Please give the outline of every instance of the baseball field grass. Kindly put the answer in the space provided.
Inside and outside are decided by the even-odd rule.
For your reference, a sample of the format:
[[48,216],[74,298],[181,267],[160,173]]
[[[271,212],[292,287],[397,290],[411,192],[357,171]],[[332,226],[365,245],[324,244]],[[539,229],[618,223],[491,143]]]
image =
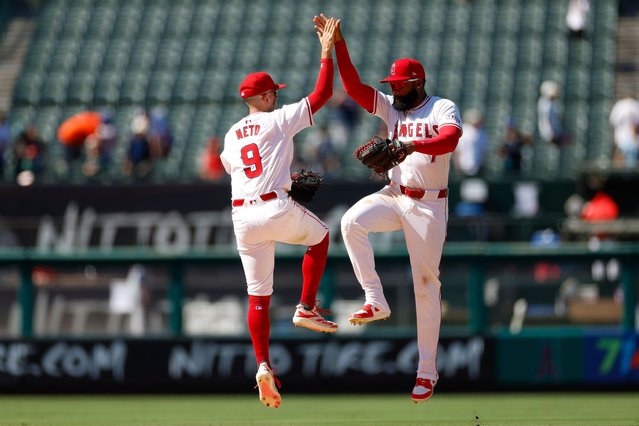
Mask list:
[[547,393],[479,394],[439,393],[428,403],[414,404],[407,395],[392,394],[368,395],[337,394],[331,395],[283,395],[282,407],[271,409],[262,406],[255,395],[64,395],[46,395],[0,396],[0,425],[30,426],[35,425],[75,426],[180,425],[427,425],[639,425],[639,393]]

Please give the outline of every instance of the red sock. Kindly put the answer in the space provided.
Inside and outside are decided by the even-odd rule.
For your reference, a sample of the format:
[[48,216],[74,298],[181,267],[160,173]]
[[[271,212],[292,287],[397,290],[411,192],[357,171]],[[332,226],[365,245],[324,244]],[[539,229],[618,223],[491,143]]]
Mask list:
[[317,293],[325,267],[328,253],[329,239],[328,232],[325,237],[320,243],[308,248],[304,256],[302,264],[303,284],[300,302],[307,305],[311,308],[315,306]]
[[247,319],[249,331],[255,353],[256,361],[258,365],[265,360],[270,366],[269,353],[270,318],[269,313],[270,296],[257,296],[249,295],[249,303]]

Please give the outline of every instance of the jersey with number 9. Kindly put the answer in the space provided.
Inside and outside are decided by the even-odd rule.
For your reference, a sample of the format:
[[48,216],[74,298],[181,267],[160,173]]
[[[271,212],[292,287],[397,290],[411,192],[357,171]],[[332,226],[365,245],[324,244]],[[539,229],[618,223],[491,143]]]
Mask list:
[[308,99],[304,98],[299,102],[284,106],[271,112],[262,112],[250,114],[232,126],[225,136],[224,147],[221,157],[223,165],[232,178],[232,199],[251,198],[279,188],[291,189],[290,168],[293,158],[293,136],[307,127],[313,125],[311,111]]

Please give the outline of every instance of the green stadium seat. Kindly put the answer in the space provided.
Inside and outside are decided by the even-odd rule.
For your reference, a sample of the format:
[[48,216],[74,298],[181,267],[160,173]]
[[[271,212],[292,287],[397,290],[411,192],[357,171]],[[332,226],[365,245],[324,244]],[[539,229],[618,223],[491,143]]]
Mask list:
[[203,38],[197,37],[199,38],[193,38],[188,40],[183,47],[183,53],[181,58],[180,67],[184,70],[191,70],[200,72],[207,63],[209,49],[208,42]]
[[115,22],[117,10],[113,5],[109,5],[108,2],[101,1],[101,2],[95,4],[95,6],[91,12],[91,18],[87,27],[85,38],[88,40],[98,40],[105,41],[110,38]]
[[85,73],[78,73],[74,74],[68,86],[66,98],[69,104],[80,104],[87,105],[92,102],[96,78],[94,73],[87,72]]
[[178,74],[171,97],[174,102],[179,103],[193,103],[197,101],[199,94],[200,87],[203,77],[201,73],[197,71],[187,70],[183,70]]
[[106,44],[102,39],[87,40],[79,49],[75,65],[74,72],[98,73],[102,65],[106,50]]
[[13,100],[13,104],[18,106],[31,105],[36,105],[39,103],[41,95],[41,87],[44,75],[40,73],[24,73],[18,81],[14,91]]
[[41,90],[40,102],[44,104],[51,104],[55,105],[64,103],[66,99],[67,85],[68,87],[69,79],[68,74],[61,72],[59,73],[52,73],[48,74],[42,85]]
[[93,98],[93,103],[100,105],[113,105],[117,103],[119,99],[120,90],[120,86],[122,79],[122,75],[115,72],[102,72],[96,81]]
[[[576,143],[562,155],[536,143],[525,156],[525,173],[575,177],[578,163],[610,154],[611,137],[607,117],[613,95],[617,17],[617,0],[593,2],[588,29],[597,36],[581,44],[566,37],[565,24],[567,1],[474,0],[470,2],[439,0],[354,0],[350,1],[240,0],[230,2],[222,0],[54,0],[43,2],[35,33],[12,97],[12,108],[22,111],[21,115],[49,123],[43,116],[73,108],[114,107],[118,124],[124,125],[118,149],[123,156],[134,107],[166,104],[176,129],[176,152],[160,166],[157,177],[176,179],[182,174],[195,177],[194,161],[208,135],[223,136],[230,125],[246,113],[236,93],[244,74],[260,69],[270,72],[276,79],[290,85],[282,94],[281,102],[296,101],[314,88],[319,45],[313,34],[311,18],[320,11],[343,18],[351,56],[364,82],[386,91],[385,85],[378,83],[394,59],[405,55],[420,59],[426,67],[428,92],[453,99],[463,111],[472,107],[484,111],[492,149],[499,143],[505,120],[513,115],[527,132],[536,132],[536,105],[541,81],[552,78],[562,85],[562,106],[567,114],[566,123]],[[355,133],[362,137],[376,131],[377,121],[363,119]],[[499,158],[490,158],[489,172],[499,176],[501,164]],[[371,23],[391,22],[371,32]],[[42,116],[35,113],[42,107],[48,112]],[[358,166],[346,159],[346,168]]]

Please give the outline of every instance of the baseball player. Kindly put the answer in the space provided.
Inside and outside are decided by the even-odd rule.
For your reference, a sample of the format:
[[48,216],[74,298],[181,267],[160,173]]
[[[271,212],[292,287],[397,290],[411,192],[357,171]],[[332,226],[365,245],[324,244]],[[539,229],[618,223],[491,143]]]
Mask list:
[[[365,302],[362,308],[351,315],[349,321],[357,325],[388,318],[392,312],[384,294],[380,279],[376,272],[372,247],[368,238],[369,233],[403,230],[410,259],[416,304],[417,334],[419,357],[416,382],[412,392],[412,401],[423,402],[430,398],[438,378],[436,358],[441,316],[439,265],[446,236],[449,160],[462,133],[460,114],[455,104],[449,100],[427,95],[425,91],[425,70],[417,60],[409,58],[398,59],[391,66],[390,75],[380,81],[389,83],[392,95],[387,95],[361,82],[358,74],[352,63],[338,23],[335,33],[335,47],[339,72],[346,92],[362,107],[386,123],[389,139],[398,139],[406,145],[408,157],[389,171],[390,182],[382,189],[363,198],[349,209],[342,218],[341,228],[345,244],[357,278],[365,293]],[[314,17],[315,28],[321,32],[328,20],[324,15]]]
[[224,139],[224,149],[221,155],[224,168],[231,177],[232,201],[232,218],[237,245],[247,282],[248,303],[248,326],[258,366],[256,377],[261,402],[268,407],[277,408],[282,401],[276,385],[280,386],[272,371],[269,356],[270,321],[268,312],[273,286],[274,254],[276,242],[309,246],[302,261],[303,284],[301,298],[293,318],[293,324],[316,331],[331,333],[337,331],[337,324],[324,319],[316,303],[316,296],[327,258],[329,239],[327,225],[311,212],[291,199],[288,194],[291,187],[290,168],[293,158],[293,136],[313,123],[313,115],[331,98],[334,74],[332,55],[335,21],[327,20],[323,34],[318,34],[321,45],[320,69],[314,91],[298,102],[277,109],[277,92],[287,85],[275,83],[266,72],[250,73],[240,84],[240,96],[248,106],[249,114],[231,127]]

